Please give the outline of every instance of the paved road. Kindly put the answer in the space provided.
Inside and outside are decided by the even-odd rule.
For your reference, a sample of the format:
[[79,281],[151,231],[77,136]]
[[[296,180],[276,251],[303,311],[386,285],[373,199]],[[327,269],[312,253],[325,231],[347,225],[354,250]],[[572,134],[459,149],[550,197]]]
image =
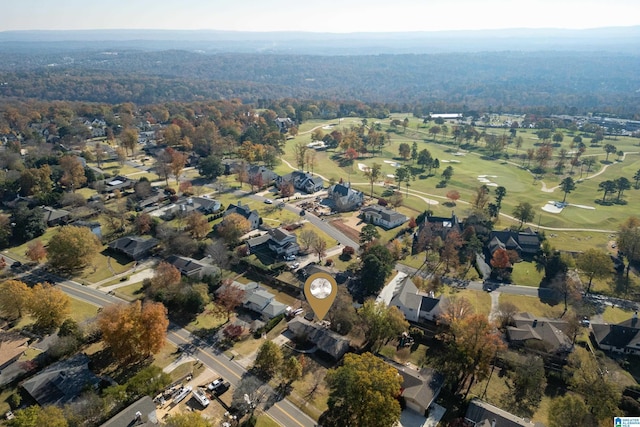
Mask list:
[[[171,323],[167,336],[167,340],[178,347],[188,352],[235,386],[247,372],[242,366],[211,346],[194,336],[186,330]],[[86,287],[74,281],[56,279],[45,273],[33,274],[43,280],[51,280],[58,287],[72,297],[100,307],[116,303],[127,303],[126,301],[98,290]],[[317,425],[315,421],[309,417],[289,401],[284,398],[272,406],[265,412],[281,425],[307,427],[313,427]]]

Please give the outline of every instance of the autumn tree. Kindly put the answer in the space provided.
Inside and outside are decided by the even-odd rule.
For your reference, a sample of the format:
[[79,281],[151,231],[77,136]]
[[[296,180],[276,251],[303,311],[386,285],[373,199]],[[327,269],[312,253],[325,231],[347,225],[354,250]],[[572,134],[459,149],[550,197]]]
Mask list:
[[327,427],[340,427],[344,426],[359,427],[392,427],[399,421],[401,409],[400,404],[397,398],[401,391],[402,378],[396,369],[371,353],[361,354],[349,353],[344,356],[343,364],[339,367],[328,371],[326,378],[329,388],[328,409],[320,418],[320,423]]
[[169,165],[171,172],[174,176],[177,184],[179,181],[180,175],[186,164],[188,159],[188,154],[169,148],[166,150],[170,152],[170,161]]
[[565,203],[568,194],[574,190],[576,186],[574,180],[570,177],[566,177],[561,181],[560,186],[561,190],[563,191],[564,195],[562,202],[563,203]]
[[411,152],[411,146],[407,143],[401,143],[399,146],[399,153],[403,160],[405,160],[405,161],[410,158]]
[[129,150],[131,153],[132,158],[138,143],[138,132],[136,128],[127,128],[122,131],[120,136],[121,142],[125,150]]
[[586,291],[587,294],[590,293],[593,278],[600,279],[605,278],[611,274],[613,270],[613,262],[610,256],[606,252],[593,248],[591,248],[578,255],[576,262],[577,267],[589,280]]
[[621,224],[617,236],[617,244],[619,248],[619,251],[623,253],[628,263],[626,269],[626,279],[628,284],[631,264],[640,260],[640,219],[636,217],[629,217]]
[[49,264],[54,270],[66,272],[72,272],[80,270],[90,265],[94,258],[103,247],[96,235],[92,233],[90,229],[86,227],[70,226],[63,226],[50,241],[48,246],[47,253]]
[[498,248],[494,252],[490,261],[491,266],[499,272],[498,274],[504,278],[505,275],[508,275],[508,270],[512,265],[508,255],[507,250],[502,248]]
[[520,221],[520,229],[523,224],[530,221],[534,219],[535,212],[533,207],[530,203],[526,202],[521,202],[514,208],[513,213],[514,217]]
[[232,285],[231,283],[226,283],[222,288],[217,294],[216,300],[216,304],[223,310],[226,315],[227,321],[229,321],[231,315],[237,307],[241,305],[244,299],[245,295],[245,291],[242,289]]
[[319,236],[318,235],[313,241],[310,248],[318,257],[318,261],[320,262],[322,258],[322,257],[326,255],[327,242]]
[[136,362],[158,352],[164,346],[167,330],[169,323],[166,308],[160,303],[147,302],[144,305],[138,300],[129,305],[119,304],[106,306],[98,317],[98,325],[105,343],[110,349],[113,356],[121,362],[126,363]]
[[451,190],[446,193],[446,197],[450,200],[451,200],[452,205],[456,205],[456,201],[460,199],[460,193],[456,190]]
[[141,235],[148,234],[153,228],[155,224],[153,218],[148,213],[144,212],[135,217],[134,224],[137,233]]
[[217,226],[217,232],[225,241],[229,245],[235,245],[242,235],[246,234],[251,228],[251,223],[246,218],[239,214],[235,213],[232,213],[224,217],[223,221]]
[[45,259],[47,255],[47,251],[43,243],[39,240],[35,240],[29,244],[26,253],[25,251],[25,256],[31,260],[31,261],[39,263]]
[[63,171],[63,175],[60,179],[60,183],[68,190],[75,192],[75,190],[82,187],[87,181],[84,168],[79,159],[75,156],[71,156],[67,155],[60,158],[59,162],[60,166]]
[[398,337],[409,328],[409,324],[406,320],[403,313],[395,306],[388,307],[382,302],[378,302],[368,299],[358,311],[365,333],[367,348],[371,349],[375,352],[379,351],[381,347],[393,339]]
[[29,304],[32,298],[32,290],[24,282],[10,279],[5,281],[0,284],[0,313],[5,316],[11,319],[17,319],[22,317],[24,313],[28,310]]
[[148,285],[145,290],[148,295],[162,300],[171,299],[179,292],[181,281],[181,273],[177,268],[168,262],[162,261],[158,265],[155,270],[153,277],[149,280]]
[[186,231],[190,234],[192,238],[200,240],[207,236],[210,230],[210,227],[206,217],[200,212],[194,211],[187,216],[186,221]]
[[380,177],[381,173],[381,165],[374,162],[371,167],[367,168],[364,172],[364,176],[365,175],[369,181],[370,185],[370,197],[373,197],[373,189],[374,183],[378,181]]
[[31,315],[35,320],[35,328],[44,331],[50,331],[60,326],[70,313],[70,299],[64,292],[48,283],[37,284],[31,289],[31,299],[28,304],[28,308]]
[[267,378],[271,378],[276,374],[282,363],[283,359],[282,351],[278,345],[267,339],[258,350],[254,364],[254,368],[263,374]]
[[467,385],[466,395],[476,381],[481,381],[489,375],[491,363],[498,351],[504,350],[505,346],[493,325],[488,320],[486,316],[481,314],[472,314],[449,322],[449,329],[440,336],[447,348],[446,357],[443,361],[443,370],[448,378],[453,391],[461,392],[464,386]]
[[299,170],[304,170],[305,161],[306,157],[305,155],[308,149],[307,145],[303,142],[299,142],[295,144],[293,148],[296,161],[296,166],[297,166]]
[[302,377],[303,369],[301,364],[298,359],[294,356],[290,356],[289,358],[285,359],[280,372],[280,376],[284,385],[288,386],[295,381]]

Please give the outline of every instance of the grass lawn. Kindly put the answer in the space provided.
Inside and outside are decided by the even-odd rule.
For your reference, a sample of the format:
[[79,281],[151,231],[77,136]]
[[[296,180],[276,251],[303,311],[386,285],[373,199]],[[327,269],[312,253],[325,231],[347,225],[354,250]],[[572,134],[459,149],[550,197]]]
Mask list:
[[500,303],[505,302],[509,302],[513,304],[522,312],[528,312],[535,316],[538,316],[552,318],[558,318],[562,313],[564,309],[563,305],[559,304],[552,306],[541,301],[537,297],[506,294],[507,293],[500,293]]
[[119,297],[123,298],[129,301],[133,301],[137,299],[142,299],[144,295],[140,292],[143,286],[142,282],[132,284],[119,288],[115,291],[115,295]]
[[538,272],[535,267],[535,263],[522,261],[515,264],[513,268],[512,279],[513,284],[517,285],[526,286],[538,287],[544,276],[544,272]]
[[257,421],[256,422],[255,427],[279,427],[279,424],[266,414],[262,414],[257,417]]
[[158,353],[154,355],[154,359],[153,363],[159,367],[164,368],[177,359],[180,356],[177,352],[177,348],[173,343],[166,342],[162,349]]
[[135,262],[123,257],[116,257],[112,254],[107,252],[107,247],[105,246],[104,250],[95,257],[91,266],[84,270],[84,271],[80,276],[80,280],[94,283],[113,277],[114,275],[122,273],[132,268]]
[[98,307],[92,304],[70,297],[70,317],[76,321],[76,322],[81,323],[96,316],[98,312]]
[[24,263],[29,261],[24,254],[27,250],[30,243],[35,240],[39,240],[46,246],[51,239],[57,234],[58,227],[52,227],[47,229],[43,235],[37,238],[18,246],[12,247],[7,249],[8,254],[13,258],[20,261]]
[[193,361],[189,361],[179,365],[173,370],[169,373],[173,381],[177,381],[191,373],[195,379],[198,375],[205,369],[203,363],[197,363],[197,364]]
[[[249,338],[239,342],[234,345],[233,351],[243,357],[249,356],[257,350],[262,345],[265,340],[261,338],[255,339],[250,335]],[[287,326],[287,322],[283,319],[276,327],[267,333],[267,340],[272,340],[285,330]]]
[[608,323],[615,324],[620,323],[631,318],[633,315],[633,311],[624,310],[618,307],[605,306],[606,307],[602,316],[603,320]]
[[227,320],[225,315],[219,311],[215,303],[211,302],[206,306],[204,311],[198,315],[195,319],[185,326],[186,329],[192,332],[199,329],[203,329],[207,330],[217,328],[226,323]]
[[458,298],[464,298],[468,300],[472,305],[476,313],[487,315],[490,313],[491,307],[491,296],[486,292],[466,289],[460,290],[446,286],[443,294],[452,295]]

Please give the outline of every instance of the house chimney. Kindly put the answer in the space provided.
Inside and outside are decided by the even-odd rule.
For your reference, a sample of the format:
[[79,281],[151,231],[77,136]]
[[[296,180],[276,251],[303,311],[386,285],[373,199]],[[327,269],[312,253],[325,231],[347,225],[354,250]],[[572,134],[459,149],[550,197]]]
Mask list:
[[139,411],[138,410],[135,414],[135,420],[139,422],[143,421],[142,420],[142,413]]
[[491,427],[496,427],[496,419],[492,419],[491,423]]
[[532,327],[534,328],[536,327],[538,322],[536,318],[535,320],[534,318]]
[[637,311],[633,314],[632,318],[631,325],[635,327],[637,323],[638,319],[638,313]]

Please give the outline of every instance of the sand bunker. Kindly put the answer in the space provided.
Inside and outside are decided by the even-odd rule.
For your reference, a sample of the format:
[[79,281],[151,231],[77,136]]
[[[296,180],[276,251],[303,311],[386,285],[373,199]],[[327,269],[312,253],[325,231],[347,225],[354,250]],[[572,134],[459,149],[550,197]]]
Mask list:
[[366,172],[370,170],[370,169],[367,165],[362,163],[358,163],[358,167],[360,171]]
[[546,212],[551,213],[557,214],[562,212],[563,209],[566,205],[562,203],[553,201],[548,201],[547,204],[542,207],[542,210]]
[[384,163],[386,163],[394,167],[398,167],[400,166],[397,162],[389,160],[384,160]]

